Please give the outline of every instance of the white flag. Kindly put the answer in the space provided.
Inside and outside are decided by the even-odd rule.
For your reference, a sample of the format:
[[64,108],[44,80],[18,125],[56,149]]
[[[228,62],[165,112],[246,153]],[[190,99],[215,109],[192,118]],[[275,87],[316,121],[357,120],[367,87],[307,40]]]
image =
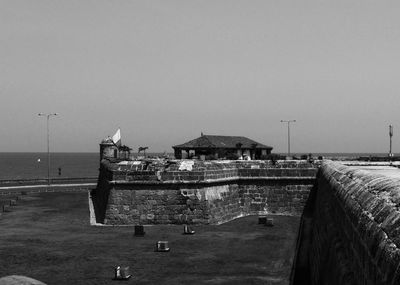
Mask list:
[[121,138],[120,129],[118,129],[116,133],[113,135],[112,140],[114,144],[119,145],[121,144]]

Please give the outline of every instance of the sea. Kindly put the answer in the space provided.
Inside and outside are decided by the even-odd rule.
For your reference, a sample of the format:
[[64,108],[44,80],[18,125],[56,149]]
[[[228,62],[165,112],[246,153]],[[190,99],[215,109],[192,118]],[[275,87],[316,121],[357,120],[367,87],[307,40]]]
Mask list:
[[[46,179],[48,174],[47,152],[32,153],[30,152],[0,152],[0,180]],[[99,152],[93,153],[66,153],[58,152],[56,153],[50,153],[50,178],[96,178],[98,175],[100,160]],[[147,156],[152,157],[162,156],[164,153],[146,153]],[[173,157],[171,152],[170,156]]]
[[[48,165],[47,162],[47,153],[3,152],[0,155],[0,180],[38,179],[47,178]],[[69,178],[80,178],[95,177],[98,175],[99,163],[99,153],[50,153],[50,177]]]
[[[0,180],[42,179],[47,178],[47,153],[0,152]],[[98,176],[99,164],[99,153],[50,153],[50,177],[55,178],[94,178]],[[387,156],[387,154],[379,153],[312,153],[313,157],[323,156],[325,158],[341,160],[352,159],[357,159],[358,157],[373,156]],[[155,157],[163,154],[153,153],[148,153],[149,156]],[[303,154],[292,154],[299,157]],[[169,154],[171,158],[174,154]]]

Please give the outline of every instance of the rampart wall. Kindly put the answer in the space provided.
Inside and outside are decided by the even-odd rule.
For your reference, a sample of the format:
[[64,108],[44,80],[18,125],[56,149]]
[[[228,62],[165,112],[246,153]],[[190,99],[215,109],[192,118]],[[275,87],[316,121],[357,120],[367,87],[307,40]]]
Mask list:
[[[312,243],[303,245],[308,253],[309,274],[310,284],[375,284],[400,284],[400,213],[399,209],[400,201],[400,181],[381,172],[346,166],[336,162],[327,161],[322,164],[317,180],[318,186],[313,204],[312,229],[307,239]],[[301,259],[306,260],[304,251]]]
[[273,213],[300,215],[314,182],[317,169],[316,165],[305,161],[280,161],[272,163],[271,161],[205,161],[178,160],[165,162],[151,161],[128,161],[112,163],[108,161],[103,161],[100,168],[100,174],[97,188],[92,194],[96,212],[97,221],[107,224],[146,224],[191,223],[218,224],[244,215]]

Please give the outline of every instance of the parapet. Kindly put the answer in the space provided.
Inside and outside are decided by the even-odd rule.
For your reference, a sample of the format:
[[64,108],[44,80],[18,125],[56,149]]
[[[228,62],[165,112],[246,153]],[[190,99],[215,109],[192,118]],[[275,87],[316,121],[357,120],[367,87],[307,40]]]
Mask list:
[[289,178],[308,178],[315,179],[317,169],[317,165],[304,161],[278,161],[274,162],[268,161],[235,161],[223,160],[219,161],[183,160],[163,160],[157,159],[149,160],[126,161],[114,162],[107,160],[102,160],[102,168],[111,175],[110,180],[114,183],[138,183],[142,182],[165,183],[209,183],[219,181],[226,181],[242,179],[270,179],[286,177]]
[[[318,181],[318,192],[317,196],[312,251],[310,255],[313,273],[313,284],[328,284],[326,280],[330,278],[337,284],[400,284],[400,210],[400,169],[388,166],[347,166],[337,162],[325,161],[322,165]],[[322,276],[317,272],[326,272],[322,267],[331,265],[332,276]],[[336,248],[329,257],[328,248]]]

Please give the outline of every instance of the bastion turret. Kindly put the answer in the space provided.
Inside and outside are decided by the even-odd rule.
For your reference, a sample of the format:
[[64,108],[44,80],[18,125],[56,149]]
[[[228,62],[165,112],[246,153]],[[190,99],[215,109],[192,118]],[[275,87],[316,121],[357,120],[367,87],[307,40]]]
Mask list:
[[100,144],[100,161],[105,158],[117,158],[118,156],[118,149],[117,145],[114,144],[111,137],[109,137],[107,138],[102,140]]

